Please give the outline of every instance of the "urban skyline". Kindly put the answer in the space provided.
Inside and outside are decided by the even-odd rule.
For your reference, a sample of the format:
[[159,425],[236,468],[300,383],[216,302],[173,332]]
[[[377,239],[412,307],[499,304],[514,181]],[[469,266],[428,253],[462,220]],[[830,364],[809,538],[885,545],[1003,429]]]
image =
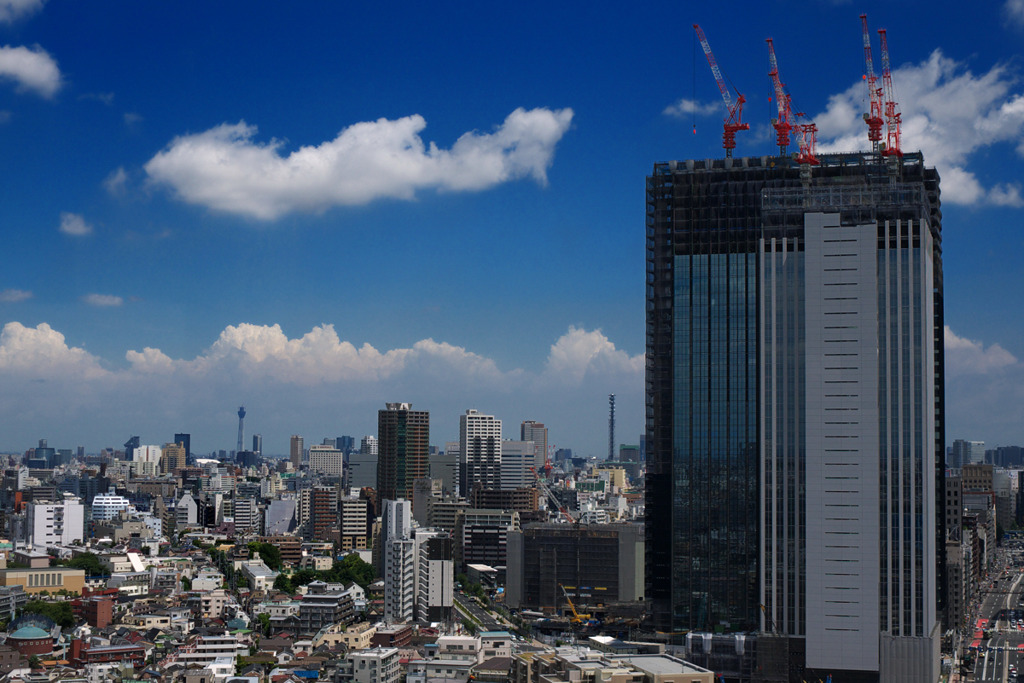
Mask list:
[[[728,7],[668,6],[656,17],[631,7],[584,11],[574,3],[554,8],[532,3],[456,16],[408,4],[396,10],[304,6],[271,20],[263,7],[181,5],[171,8],[115,3],[102,13],[58,3],[7,2],[0,11],[0,138],[3,142],[5,269],[0,278],[0,412],[6,419],[0,450],[21,451],[42,437],[95,450],[125,438],[186,428],[205,449],[234,444],[234,409],[245,404],[269,454],[287,452],[289,434],[373,433],[375,412],[385,401],[402,400],[442,417],[474,407],[512,423],[535,417],[551,425],[551,444],[599,457],[606,452],[607,394],[615,393],[618,441],[632,443],[643,428],[643,391],[642,190],[637,181],[655,159],[720,157],[722,104],[690,26],[701,23],[725,73],[748,98],[745,113],[753,128],[737,134],[737,156],[772,154],[764,37],[773,36],[784,81],[818,124],[821,149],[862,149],[864,97],[858,11],[867,12],[872,28],[888,28],[907,149],[921,149],[943,178],[947,292],[948,437],[1019,443],[1024,406],[1024,322],[994,307],[1020,288],[1021,139],[1024,117],[1018,71],[1024,12],[1013,0],[980,7],[963,21],[960,4],[938,3],[929,11],[888,3],[819,3],[790,12],[785,4],[755,6],[738,19]],[[310,159],[331,160],[331,174],[281,181],[303,151]],[[397,170],[360,145],[370,135],[403,161]],[[230,162],[224,177],[211,177],[204,155],[221,151]],[[455,438],[457,424],[436,421],[437,444]],[[651,60],[651,45],[666,46],[667,56]],[[187,20],[202,7],[203,22]]]

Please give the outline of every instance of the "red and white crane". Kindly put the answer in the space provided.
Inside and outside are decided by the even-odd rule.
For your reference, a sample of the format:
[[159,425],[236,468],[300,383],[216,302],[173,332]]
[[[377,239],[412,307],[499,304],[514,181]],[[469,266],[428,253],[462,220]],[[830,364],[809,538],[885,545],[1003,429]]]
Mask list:
[[901,115],[898,104],[895,98],[892,82],[886,31],[885,29],[879,29],[881,58],[882,58],[882,75],[885,99],[885,112],[887,135],[887,143],[883,154],[902,158],[901,141]]
[[[803,165],[818,165],[819,161],[814,154],[817,128],[813,122],[807,120],[804,112],[797,112],[795,118],[790,95],[781,81],[772,37],[766,39],[769,50],[769,75],[772,82],[777,109],[777,117],[771,121],[776,131],[777,143],[781,156],[785,156],[790,142],[790,132],[795,130],[799,137],[796,158],[797,162]],[[803,120],[803,123],[793,124],[794,118]]]
[[870,38],[866,14],[861,14],[862,29],[866,71],[864,78],[867,84],[870,103],[870,111],[864,114],[864,119],[868,126],[868,138],[872,145],[872,150],[878,152],[880,142],[882,138],[882,128],[885,123],[883,116],[883,90],[877,83],[877,77],[874,71]]
[[723,147],[726,153],[726,157],[732,157],[732,150],[736,147],[735,138],[736,131],[749,130],[749,123],[742,123],[742,110],[745,99],[743,95],[736,90],[735,102],[727,85],[703,31],[698,24],[692,24],[700,42],[727,109],[728,114],[723,123]]

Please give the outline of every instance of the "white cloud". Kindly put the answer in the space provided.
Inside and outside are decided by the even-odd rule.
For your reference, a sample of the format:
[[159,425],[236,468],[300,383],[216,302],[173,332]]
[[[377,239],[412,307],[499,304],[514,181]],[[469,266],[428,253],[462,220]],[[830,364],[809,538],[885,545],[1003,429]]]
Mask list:
[[109,375],[96,358],[83,349],[68,346],[64,335],[54,330],[44,322],[33,329],[15,321],[5,324],[0,335],[0,371],[26,376],[42,376],[52,378],[83,378],[92,379]]
[[515,109],[493,133],[465,132],[448,151],[424,142],[420,136],[427,123],[420,115],[358,123],[345,128],[335,139],[282,155],[284,142],[276,139],[263,144],[254,140],[256,128],[243,122],[221,125],[204,132],[179,136],[144,165],[151,181],[171,187],[183,201],[260,220],[272,220],[293,212],[319,212],[335,206],[361,205],[382,198],[413,199],[418,190],[476,191],[528,176],[543,184],[557,144],[572,122],[573,110]]
[[118,167],[107,176],[103,182],[103,186],[110,194],[115,196],[123,194],[125,190],[127,182],[127,174],[123,167]]
[[86,223],[83,217],[79,214],[67,212],[62,212],[60,216],[60,225],[59,229],[61,233],[74,236],[85,236],[91,234],[93,230],[92,226]]
[[551,347],[545,372],[551,376],[569,379],[579,383],[590,372],[638,373],[642,376],[644,365],[644,355],[629,356],[626,352],[619,350],[600,330],[588,331],[571,326],[568,332],[564,335]]
[[663,114],[679,118],[684,118],[695,114],[701,116],[709,116],[719,112],[724,112],[724,105],[720,102],[701,103],[687,98],[682,98],[677,102],[667,107],[663,110]]
[[82,301],[89,305],[99,307],[116,307],[121,306],[124,302],[123,298],[119,296],[91,293],[82,297]]
[[33,295],[31,291],[16,289],[6,289],[4,290],[0,290],[0,303],[14,303],[23,301],[32,298]]
[[[903,150],[923,151],[926,163],[936,166],[942,178],[942,199],[957,204],[989,204],[1020,206],[1019,190],[1010,186],[984,187],[968,164],[973,153],[998,145],[1019,144],[1018,152],[1024,155],[1024,94],[1010,92],[1018,83],[1006,65],[998,65],[977,76],[962,63],[945,56],[937,49],[923,63],[902,65],[894,71],[892,77],[903,117]],[[862,118],[867,88],[859,81],[843,92],[832,96],[825,111],[814,118],[819,130],[819,152],[848,151],[865,147],[867,130]]]
[[1024,0],[1006,0],[1004,7],[1004,14],[1009,21],[1019,26],[1024,26]]
[[52,98],[61,87],[61,76],[56,61],[44,50],[38,46],[34,48],[4,46],[0,48],[0,78],[12,80],[17,84],[19,91],[31,91],[45,98]]
[[946,369],[949,374],[986,374],[1004,370],[1009,367],[1018,365],[1018,359],[998,344],[992,344],[986,348],[981,342],[961,337],[951,330],[949,326],[945,326],[944,333]]
[[40,10],[44,4],[45,0],[0,0],[0,22],[5,22],[9,23]]

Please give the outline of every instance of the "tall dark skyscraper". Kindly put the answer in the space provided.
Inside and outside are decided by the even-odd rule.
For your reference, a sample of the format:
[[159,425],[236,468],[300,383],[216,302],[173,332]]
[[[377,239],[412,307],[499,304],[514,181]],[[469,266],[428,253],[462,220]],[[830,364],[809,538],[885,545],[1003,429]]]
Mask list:
[[772,631],[757,647],[765,667],[832,674],[840,681],[936,680],[944,542],[941,487],[944,455],[941,221],[937,175],[917,153],[898,158],[861,153],[820,156],[820,166],[802,168],[786,158],[696,160],[656,164],[647,182],[646,592],[658,630]]
[[419,478],[427,477],[429,472],[429,411],[413,411],[410,403],[386,403],[386,409],[378,411],[378,441],[377,486],[379,500],[413,499],[413,482]]

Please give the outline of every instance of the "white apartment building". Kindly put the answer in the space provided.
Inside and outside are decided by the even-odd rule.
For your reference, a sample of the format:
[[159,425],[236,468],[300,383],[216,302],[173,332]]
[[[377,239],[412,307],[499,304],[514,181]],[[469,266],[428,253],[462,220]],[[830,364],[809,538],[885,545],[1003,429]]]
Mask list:
[[401,670],[399,660],[399,650],[395,648],[375,648],[350,653],[346,660],[346,666],[339,671],[339,680],[348,683],[398,683],[401,677]]
[[28,545],[42,549],[52,545],[68,545],[75,541],[82,541],[84,537],[84,507],[79,499],[69,494],[65,494],[64,499],[57,503],[29,503],[27,507],[26,532]]
[[468,409],[460,418],[460,491],[463,496],[469,496],[474,486],[479,483],[485,488],[496,489],[501,487],[502,442],[501,437],[502,421],[491,415],[484,415],[473,409]]
[[92,519],[95,521],[107,521],[115,518],[122,510],[132,510],[133,508],[129,500],[125,497],[110,493],[96,495],[93,500],[92,507]]

